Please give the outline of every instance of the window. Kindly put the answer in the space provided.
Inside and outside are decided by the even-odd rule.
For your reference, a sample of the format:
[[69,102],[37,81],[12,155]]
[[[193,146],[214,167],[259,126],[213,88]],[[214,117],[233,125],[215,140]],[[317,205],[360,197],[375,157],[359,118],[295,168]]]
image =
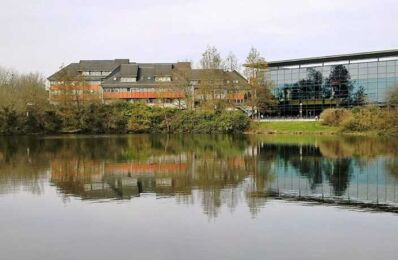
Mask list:
[[157,76],[156,78],[155,76],[155,81],[160,82],[169,82],[171,81],[171,77],[167,76]]
[[90,74],[90,76],[101,76],[101,72],[99,71],[91,71]]
[[122,82],[136,82],[136,78],[130,77],[123,77],[119,80]]

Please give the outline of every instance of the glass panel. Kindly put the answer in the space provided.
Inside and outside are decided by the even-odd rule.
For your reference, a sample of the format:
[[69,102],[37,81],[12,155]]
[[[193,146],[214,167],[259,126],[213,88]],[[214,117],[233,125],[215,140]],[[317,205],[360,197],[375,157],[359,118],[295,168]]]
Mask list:
[[387,67],[387,71],[386,69],[387,73],[394,73],[396,68],[394,64],[394,66],[390,65],[388,66]]
[[369,62],[368,64],[367,62],[367,67],[376,67],[380,64],[377,62]]

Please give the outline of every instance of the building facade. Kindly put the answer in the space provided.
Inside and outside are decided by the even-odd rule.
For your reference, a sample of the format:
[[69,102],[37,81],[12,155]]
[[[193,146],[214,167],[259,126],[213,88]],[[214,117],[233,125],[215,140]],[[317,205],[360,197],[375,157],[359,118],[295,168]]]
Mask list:
[[107,103],[120,100],[172,107],[185,108],[189,106],[194,106],[208,99],[220,99],[236,104],[242,104],[247,96],[249,86],[245,78],[236,71],[226,71],[219,69],[208,70],[202,69],[192,69],[190,62],[164,63],[139,63],[131,62],[127,59],[116,59],[114,60],[82,60],[78,63],[73,63],[63,68],[48,78],[50,85],[49,90],[51,103],[84,102],[98,101]]
[[293,60],[274,61],[267,64],[267,68],[260,69],[260,74],[266,82],[271,83],[274,95],[277,100],[277,108],[274,112],[280,116],[306,116],[311,117],[319,114],[324,108],[345,107],[351,107],[366,104],[385,105],[386,98],[390,90],[398,85],[398,50],[372,52],[310,58]]

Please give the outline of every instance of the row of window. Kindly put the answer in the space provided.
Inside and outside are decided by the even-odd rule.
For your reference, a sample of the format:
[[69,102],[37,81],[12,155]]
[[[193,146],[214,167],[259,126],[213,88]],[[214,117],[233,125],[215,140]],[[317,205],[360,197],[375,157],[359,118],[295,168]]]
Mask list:
[[108,71],[82,71],[82,75],[85,76],[106,76],[110,74],[112,72]]
[[[201,83],[203,81],[199,80],[194,80],[190,81],[190,84],[193,85],[197,85]],[[231,80],[226,80],[225,83],[228,84],[232,83],[237,84],[240,82],[237,80],[229,81]],[[215,82],[212,80],[208,80],[209,85],[210,84],[212,84]]]
[[71,90],[67,91],[59,90],[55,90],[51,91],[52,96],[53,95],[57,95],[72,94],[76,95],[89,94],[98,94],[98,92],[93,90]]
[[169,91],[173,91],[173,90],[161,88],[125,88],[104,88],[103,91],[106,92],[156,92]]

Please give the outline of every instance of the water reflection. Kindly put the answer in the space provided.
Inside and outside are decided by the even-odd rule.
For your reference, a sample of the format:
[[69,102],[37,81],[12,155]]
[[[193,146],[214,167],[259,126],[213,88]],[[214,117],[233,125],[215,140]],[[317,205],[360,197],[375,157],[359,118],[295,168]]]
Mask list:
[[126,200],[137,199],[143,194],[154,194],[158,197],[175,197],[177,202],[186,204],[201,203],[204,213],[211,217],[216,217],[222,208],[226,207],[233,211],[239,204],[246,204],[254,217],[263,206],[270,196],[295,198],[337,199],[345,203],[351,202],[393,207],[397,206],[398,147],[396,142],[374,138],[310,137],[300,137],[211,136],[207,135],[173,136],[130,135],[124,136],[42,138],[5,138],[0,141],[0,194],[27,191],[41,195],[47,186],[54,186],[62,198],[76,197],[86,200],[107,200],[111,199]]

